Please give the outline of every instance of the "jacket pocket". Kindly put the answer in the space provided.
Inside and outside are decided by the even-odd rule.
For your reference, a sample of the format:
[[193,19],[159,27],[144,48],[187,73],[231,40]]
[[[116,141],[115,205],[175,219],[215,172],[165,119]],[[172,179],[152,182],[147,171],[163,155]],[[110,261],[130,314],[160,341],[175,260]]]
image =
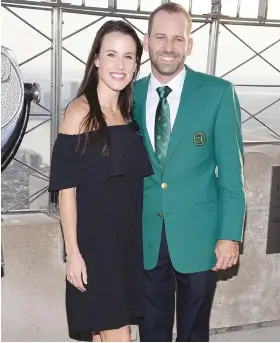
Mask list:
[[194,206],[194,217],[197,218],[201,218],[218,215],[219,213],[219,205],[217,201],[213,202],[211,202],[202,204],[198,204]]

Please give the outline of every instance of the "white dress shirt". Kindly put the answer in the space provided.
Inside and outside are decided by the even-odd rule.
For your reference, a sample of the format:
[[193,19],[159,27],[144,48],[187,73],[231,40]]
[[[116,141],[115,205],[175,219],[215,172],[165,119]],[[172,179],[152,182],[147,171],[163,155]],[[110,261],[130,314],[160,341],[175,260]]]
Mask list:
[[184,67],[181,72],[172,79],[171,81],[164,85],[159,83],[156,79],[152,73],[151,75],[149,83],[147,98],[146,103],[146,124],[151,143],[154,149],[154,131],[155,123],[156,111],[159,101],[159,96],[156,90],[158,87],[165,86],[169,86],[173,91],[168,95],[167,99],[169,104],[170,110],[170,115],[171,133],[174,124],[179,106],[181,95],[182,90],[186,74],[186,70]]

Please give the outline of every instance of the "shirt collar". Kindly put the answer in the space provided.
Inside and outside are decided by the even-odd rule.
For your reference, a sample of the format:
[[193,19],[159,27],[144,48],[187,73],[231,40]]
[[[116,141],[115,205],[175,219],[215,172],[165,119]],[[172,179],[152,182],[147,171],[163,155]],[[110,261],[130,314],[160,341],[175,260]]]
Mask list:
[[149,92],[155,92],[158,87],[164,86],[168,86],[172,89],[172,93],[177,93],[180,97],[182,90],[186,75],[186,68],[183,68],[181,72],[178,74],[170,81],[166,84],[161,84],[154,76],[152,72],[151,74],[149,86]]

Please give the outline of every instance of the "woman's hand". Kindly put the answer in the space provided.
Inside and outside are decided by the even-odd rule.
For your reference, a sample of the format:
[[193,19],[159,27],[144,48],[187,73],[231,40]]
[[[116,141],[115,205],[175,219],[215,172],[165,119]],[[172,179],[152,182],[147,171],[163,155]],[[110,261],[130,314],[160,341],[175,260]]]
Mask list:
[[86,266],[84,260],[81,255],[79,253],[72,256],[67,256],[67,260],[66,269],[67,280],[74,286],[82,292],[86,291],[85,285],[87,284],[87,275]]

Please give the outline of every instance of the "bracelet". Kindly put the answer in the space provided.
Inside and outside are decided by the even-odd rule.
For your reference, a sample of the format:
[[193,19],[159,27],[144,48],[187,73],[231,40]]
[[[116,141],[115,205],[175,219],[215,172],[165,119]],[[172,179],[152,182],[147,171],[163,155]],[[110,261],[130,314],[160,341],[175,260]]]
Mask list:
[[[76,257],[78,257],[76,256],[82,257],[82,256],[80,252],[79,252],[73,256]],[[66,256],[66,261],[69,262],[70,261],[67,255]]]

